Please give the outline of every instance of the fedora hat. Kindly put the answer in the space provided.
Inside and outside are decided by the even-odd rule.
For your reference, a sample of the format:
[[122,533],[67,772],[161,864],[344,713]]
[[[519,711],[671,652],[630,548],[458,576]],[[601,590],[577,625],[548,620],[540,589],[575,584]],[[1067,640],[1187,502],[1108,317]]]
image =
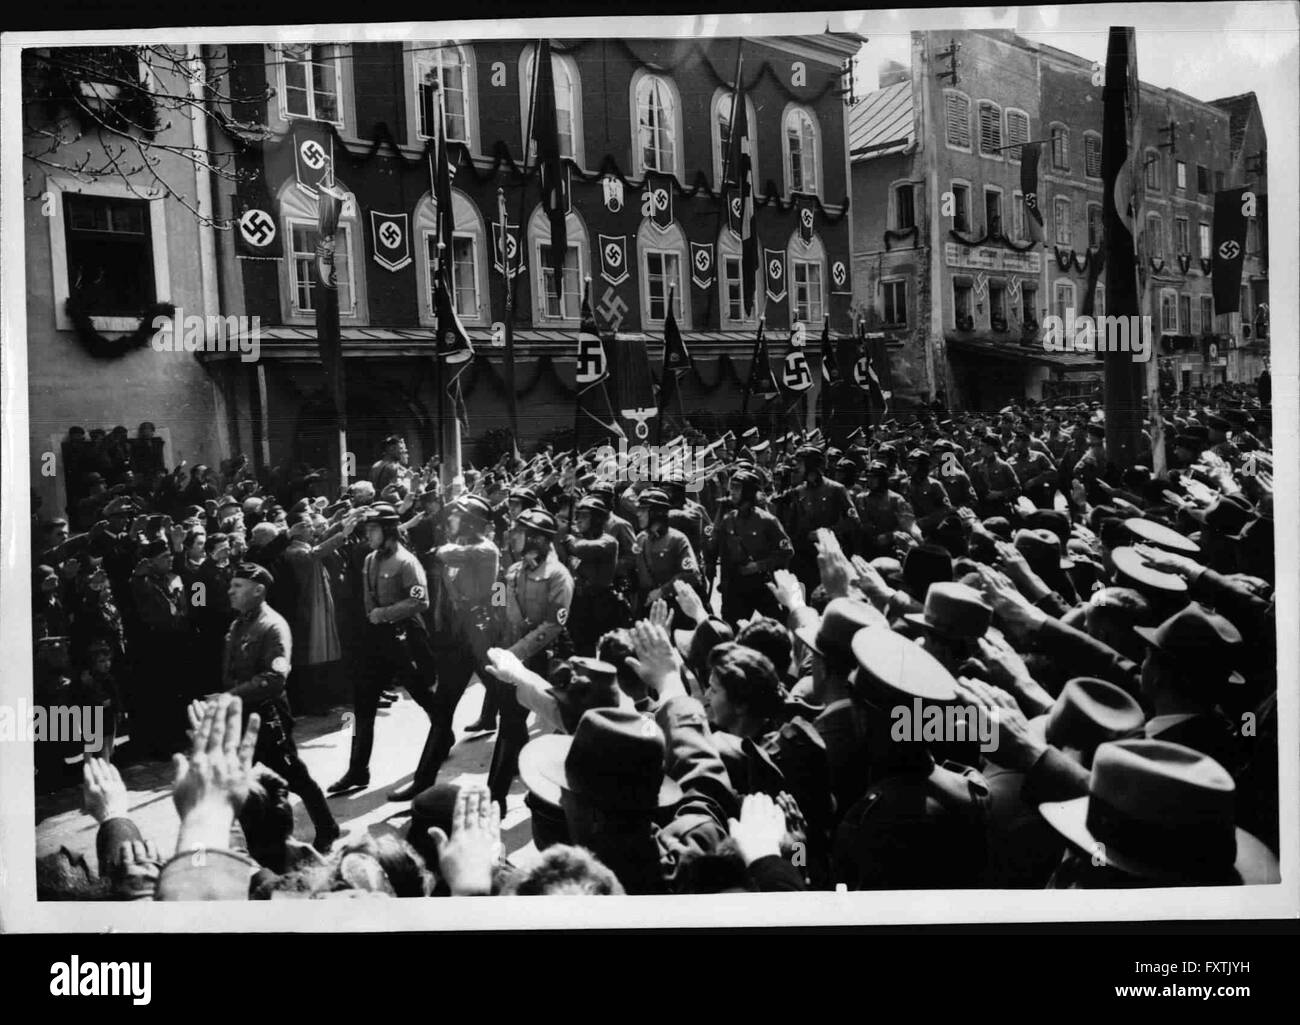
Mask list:
[[682,799],[681,787],[664,773],[666,742],[662,731],[652,718],[628,709],[595,708],[585,712],[571,737],[555,734],[539,737],[524,746],[519,757],[519,775],[532,794],[558,807],[565,791],[603,809],[648,813],[675,805]]
[[1081,677],[1067,682],[1051,709],[1029,721],[1029,730],[1041,740],[1058,748],[1080,752],[1084,766],[1090,766],[1096,749],[1100,744],[1140,733],[1145,723],[1145,714],[1136,700],[1121,688],[1097,678]]
[[884,615],[868,603],[850,598],[835,598],[826,606],[819,624],[804,626],[794,631],[797,637],[819,655],[845,656],[851,653],[853,638],[860,630],[876,626],[888,627],[888,621]]
[[868,627],[854,635],[850,646],[858,665],[853,680],[853,692],[859,699],[887,704],[901,699],[908,700],[919,698],[924,701],[942,704],[953,702],[958,697],[954,678],[935,657],[915,642],[891,630],[881,630]]
[[1235,825],[1235,786],[1229,773],[1218,762],[1188,747],[1156,740],[1124,740],[1101,744],[1093,758],[1088,797],[1039,804],[1039,812],[1054,829],[1087,854],[1124,873],[1167,885],[1260,884],[1280,882],[1277,860],[1263,843]]
[[933,631],[947,637],[972,640],[983,636],[992,623],[992,609],[976,590],[964,584],[939,582],[931,585],[926,595],[924,613],[907,613],[902,617],[913,624]]
[[[1236,627],[1227,619],[1196,602],[1192,602],[1154,628],[1134,626],[1133,631],[1149,645],[1174,659],[1191,667],[1209,670],[1230,670],[1232,663],[1242,649],[1243,639]],[[1228,675],[1228,683],[1244,684],[1244,678],[1233,670]]]
[[1135,517],[1127,519],[1124,523],[1125,528],[1138,539],[1166,551],[1193,556],[1200,554],[1200,546],[1186,536],[1167,526],[1145,518]]

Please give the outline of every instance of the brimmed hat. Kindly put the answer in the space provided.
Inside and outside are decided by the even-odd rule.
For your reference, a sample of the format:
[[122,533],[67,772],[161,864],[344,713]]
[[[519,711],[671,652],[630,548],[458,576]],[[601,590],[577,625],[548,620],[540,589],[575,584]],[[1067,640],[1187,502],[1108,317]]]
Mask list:
[[858,665],[853,682],[854,694],[861,699],[887,703],[901,698],[908,699],[916,698],[935,703],[950,703],[958,697],[954,678],[929,652],[914,642],[891,630],[881,630],[868,627],[858,632],[852,639],[851,648]]
[[527,509],[536,506],[540,500],[537,494],[532,488],[526,487],[518,487],[510,490],[508,494],[508,500],[521,502]]
[[378,503],[369,507],[365,523],[375,523],[382,526],[389,525],[396,525],[400,523],[400,516],[392,505],[384,503]]
[[1195,556],[1201,552],[1200,546],[1189,538],[1167,526],[1144,518],[1130,518],[1124,522],[1124,527],[1139,540],[1167,551]]
[[824,609],[819,625],[802,627],[794,631],[796,637],[819,655],[846,656],[850,654],[853,637],[861,630],[871,627],[880,626],[888,629],[888,621],[884,615],[868,603],[850,598],[835,598]]
[[796,450],[795,458],[806,463],[810,462],[820,467],[824,465],[825,461],[825,454],[822,450],[810,445],[805,445]]
[[1117,586],[1130,586],[1145,594],[1153,594],[1166,599],[1172,595],[1185,595],[1188,590],[1187,582],[1180,576],[1155,569],[1148,564],[1146,557],[1132,547],[1122,546],[1112,549],[1111,558],[1116,570]]
[[1075,565],[1074,559],[1062,553],[1062,546],[1059,537],[1050,529],[1022,529],[1014,533],[1014,545],[1035,572],[1041,573],[1045,570],[1070,569]]
[[1040,814],[1064,837],[1094,859],[1130,875],[1167,884],[1205,884],[1237,880],[1245,885],[1280,882],[1277,858],[1256,838],[1235,826],[1235,785],[1227,770],[1208,756],[1180,745],[1154,740],[1125,740],[1102,744],[1095,753],[1087,796],[1064,802],[1039,804]]
[[1204,510],[1193,510],[1188,513],[1196,521],[1220,534],[1231,535],[1239,533],[1245,525],[1255,518],[1255,511],[1248,499],[1240,495],[1226,495],[1218,497],[1211,506]]
[[1037,530],[1048,530],[1057,536],[1062,547],[1066,546],[1071,537],[1071,521],[1068,514],[1054,509],[1036,509],[1025,518],[1026,527]]
[[637,497],[637,505],[649,508],[653,507],[666,509],[670,508],[671,504],[666,494],[660,489],[650,488],[641,492]]
[[1242,635],[1229,620],[1197,603],[1193,602],[1153,628],[1136,626],[1132,628],[1147,644],[1195,670],[1209,672],[1218,671],[1227,674],[1228,683],[1244,684],[1244,677],[1230,669],[1243,644]]
[[1067,682],[1051,709],[1046,713],[1029,721],[1029,730],[1041,740],[1056,747],[1080,752],[1084,755],[1083,764],[1090,765],[1095,751],[1100,744],[1139,734],[1147,717],[1134,697],[1115,685],[1096,678],[1080,677]]
[[566,791],[602,809],[649,812],[675,805],[682,799],[681,787],[664,773],[666,742],[662,731],[653,719],[631,710],[614,708],[594,708],[583,715],[572,736],[552,735],[539,737],[526,745],[519,755],[519,775],[528,789],[544,801],[559,806]]
[[492,510],[488,503],[481,497],[477,495],[465,495],[458,500],[453,509],[463,516],[470,516],[484,523],[490,522],[492,517]]
[[936,632],[945,637],[973,640],[984,635],[992,621],[992,609],[976,590],[964,584],[939,582],[931,585],[926,595],[924,613],[907,613],[902,617],[913,624]]
[[939,545],[927,543],[909,549],[904,558],[902,571],[904,580],[915,595],[923,595],[927,589],[937,583],[953,581],[952,554]]

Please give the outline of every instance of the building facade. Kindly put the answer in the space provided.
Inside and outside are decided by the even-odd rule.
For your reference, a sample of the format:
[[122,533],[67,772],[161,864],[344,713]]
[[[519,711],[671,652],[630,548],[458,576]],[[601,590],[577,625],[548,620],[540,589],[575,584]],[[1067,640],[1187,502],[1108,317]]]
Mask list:
[[[1102,364],[1091,353],[1046,351],[1042,341],[1046,317],[1105,312],[1101,177],[1102,71],[1083,58],[1025,40],[1007,30],[912,33],[911,70],[894,65],[882,69],[879,90],[864,99],[850,124],[855,227],[855,297],[893,332],[894,381],[900,396],[920,403],[938,396],[954,408],[994,409],[1012,400],[1099,396]],[[1215,314],[1209,276],[1215,191],[1250,184],[1267,202],[1265,140],[1253,94],[1209,102],[1142,83],[1140,97],[1148,238],[1153,239],[1151,273],[1153,337],[1162,372],[1174,386],[1254,379],[1262,368],[1267,346],[1267,264],[1265,215],[1251,223],[1240,314]],[[1041,141],[1038,187],[1042,242],[1035,240],[1021,189],[1021,149],[1014,144]]]
[[197,124],[187,116],[159,118],[153,137],[158,163],[150,170],[129,152],[110,173],[94,174],[121,143],[121,137],[100,126],[119,116],[143,123],[157,114],[138,94],[106,82],[134,78],[152,82],[157,92],[184,96],[187,85],[175,66],[150,68],[111,48],[74,48],[51,60],[49,49],[24,54],[24,125],[26,312],[31,485],[44,517],[60,516],[80,496],[85,468],[69,457],[65,445],[70,427],[109,432],[120,425],[133,437],[141,421],[155,422],[167,464],[216,462],[229,454],[223,395],[192,353],[158,351],[136,332],[168,303],[198,317],[218,313],[211,239],[191,210],[201,190],[194,164],[174,149],[195,146]]
[[[506,294],[498,243],[500,194],[524,265],[515,290],[514,368],[521,445],[562,434],[574,425],[575,350],[584,288],[589,278],[596,324],[605,333],[645,338],[655,368],[659,364],[669,296],[696,368],[681,379],[680,410],[694,421],[739,408],[758,320],[740,311],[740,240],[728,229],[719,199],[738,48],[755,148],[759,244],[784,257],[785,295],[761,307],[774,358],[784,354],[793,325],[805,323],[814,356],[825,316],[837,334],[851,331],[850,233],[843,66],[861,40],[828,35],[814,37],[679,41],[582,39],[552,41],[559,131],[573,201],[565,223],[569,251],[559,297],[552,288],[549,223],[541,208],[536,174],[521,178],[536,41],[412,41],[303,46],[236,45],[210,53],[209,60],[228,62],[233,95],[267,98],[229,106],[231,120],[270,129],[264,141],[243,144],[232,131],[219,139],[251,179],[216,195],[218,217],[232,218],[252,206],[271,212],[284,252],[268,259],[249,254],[230,233],[217,237],[224,308],[262,319],[262,358],[256,365],[211,358],[209,367],[234,397],[236,446],[274,463],[289,457],[324,464],[329,420],[317,351],[310,283],[315,235],[315,200],[296,186],[293,139],[296,121],[324,127],[338,183],[349,195],[341,224],[340,305],[347,384],[349,448],[367,466],[389,432],[407,436],[414,461],[429,457],[438,405],[434,360],[433,261],[437,247],[429,154],[438,102],[444,105],[453,162],[454,302],[477,353],[458,382],[467,420],[466,459],[477,461],[483,438],[508,424],[504,332]],[[386,261],[371,214],[407,214],[409,262]],[[798,227],[805,210],[812,221],[811,239]],[[700,258],[701,244],[711,247],[712,265]]]

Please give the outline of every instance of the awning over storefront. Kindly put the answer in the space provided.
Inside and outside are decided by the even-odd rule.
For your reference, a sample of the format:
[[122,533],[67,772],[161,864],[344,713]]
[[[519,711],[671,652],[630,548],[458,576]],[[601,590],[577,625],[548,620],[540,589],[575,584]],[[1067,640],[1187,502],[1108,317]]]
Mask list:
[[983,358],[1050,366],[1063,369],[1102,370],[1102,361],[1095,353],[1077,352],[1056,352],[1045,350],[1039,342],[1029,346],[1013,343],[992,342],[988,340],[946,336],[945,341],[949,349]]

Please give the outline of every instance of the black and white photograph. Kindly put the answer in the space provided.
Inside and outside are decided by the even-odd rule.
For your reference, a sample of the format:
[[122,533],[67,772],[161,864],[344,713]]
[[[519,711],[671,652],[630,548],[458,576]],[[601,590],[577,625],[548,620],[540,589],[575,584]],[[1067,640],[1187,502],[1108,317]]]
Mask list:
[[0,928],[8,932],[369,931],[1294,918],[1300,911],[1300,635],[1297,628],[1300,23],[1294,3],[1205,3],[677,15],[22,31],[2,38],[0,178],[3,450],[0,715]]

